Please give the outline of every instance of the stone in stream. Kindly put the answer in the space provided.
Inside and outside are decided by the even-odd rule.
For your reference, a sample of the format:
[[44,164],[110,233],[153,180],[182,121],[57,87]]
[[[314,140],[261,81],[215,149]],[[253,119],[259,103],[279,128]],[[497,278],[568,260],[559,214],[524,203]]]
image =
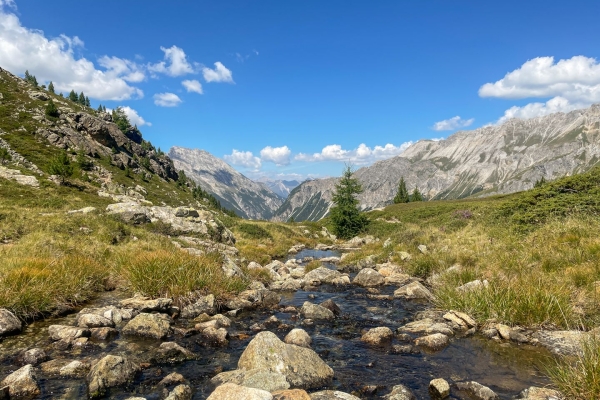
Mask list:
[[181,318],[194,318],[204,313],[211,315],[216,312],[216,306],[215,299],[214,295],[210,294],[200,298],[194,303],[183,308],[181,314]]
[[40,389],[36,380],[36,371],[33,366],[28,364],[9,375],[0,382],[0,387],[9,387],[9,394],[10,398],[25,397],[32,397],[40,394]]
[[24,352],[22,356],[22,360],[24,364],[31,364],[33,367],[47,360],[48,356],[44,350],[39,348],[34,348],[28,350]]
[[393,333],[391,329],[386,327],[376,327],[378,328],[373,328],[368,331],[361,337],[361,341],[365,342],[370,345],[379,346],[386,345],[391,343],[393,337]]
[[77,326],[84,328],[92,328],[111,327],[116,326],[112,319],[107,318],[96,314],[80,314],[77,319]]
[[384,399],[389,400],[417,400],[413,392],[404,385],[396,385],[389,394],[383,396]]
[[304,277],[304,281],[311,284],[316,284],[327,283],[331,284],[339,282],[341,278],[346,276],[336,270],[334,270],[321,266],[307,273]]
[[90,366],[86,363],[76,360],[75,360],[62,367],[59,371],[59,375],[63,377],[76,378],[82,378],[86,376],[90,369]]
[[450,336],[454,335],[454,331],[445,323],[436,322],[430,318],[426,318],[420,320],[414,321],[403,326],[397,329],[398,332],[423,333],[428,334],[441,333]]
[[330,320],[335,318],[334,313],[330,310],[322,306],[317,305],[307,301],[305,301],[300,311],[300,312],[304,317],[308,319],[319,320]]
[[163,342],[159,347],[156,356],[152,357],[158,362],[163,363],[171,363],[180,362],[197,358],[196,357],[195,354],[189,350],[184,348],[178,344],[174,342]]
[[103,328],[90,328],[91,336],[93,339],[105,341],[106,340],[110,340],[118,335],[118,330],[117,330],[113,328],[105,327],[101,327]]
[[449,337],[441,333],[437,333],[435,334],[429,335],[415,339],[415,345],[431,350],[437,351],[443,348],[449,344]]
[[169,394],[165,399],[166,400],[191,400],[192,398],[192,390],[190,386],[183,384],[176,386]]
[[301,347],[310,348],[311,342],[311,338],[305,330],[297,328],[289,332],[284,338],[284,342],[288,344],[293,344]]
[[88,395],[93,398],[102,396],[106,393],[107,389],[125,384],[133,380],[136,374],[140,371],[140,366],[123,357],[110,355],[107,355],[95,364],[87,376],[88,384]]
[[169,335],[171,331],[171,318],[164,314],[157,314],[141,313],[126,324],[122,331],[123,334],[128,335],[132,335],[148,337],[156,339],[162,339]]
[[498,400],[499,398],[497,394],[489,388],[474,381],[468,382],[459,382],[455,384],[456,389],[462,392],[468,393],[468,395],[478,400]]
[[70,341],[82,337],[89,337],[91,333],[89,329],[85,328],[81,328],[69,326],[59,325],[51,325],[47,328],[51,339],[55,341],[63,340]]
[[319,305],[328,309],[333,312],[333,313],[336,317],[340,315],[341,314],[341,310],[337,304],[331,299],[328,299]]
[[383,285],[385,280],[384,276],[375,270],[371,268],[364,268],[358,273],[352,282],[353,284],[358,285],[364,287],[373,287]]
[[181,374],[174,372],[168,375],[159,382],[158,385],[163,386],[169,386],[177,384],[184,383],[186,380]]
[[227,383],[217,387],[206,400],[272,400],[273,396],[268,392],[263,390],[245,387],[232,383]]
[[519,393],[515,399],[522,400],[561,400],[565,397],[559,392],[553,389],[536,387],[533,386],[526,389]]
[[428,289],[419,282],[415,281],[407,285],[401,287],[394,292],[394,298],[420,299],[429,300],[433,300],[434,297]]
[[9,334],[20,332],[22,328],[22,323],[13,313],[6,309],[0,307],[0,336],[3,336]]
[[331,390],[324,390],[326,391],[321,391],[314,393],[310,395],[311,400],[360,400],[359,398],[350,394],[343,392]]
[[286,390],[283,390],[272,392],[273,400],[311,400],[311,398],[306,391],[299,389],[290,389]]
[[149,312],[154,311],[163,312],[167,312],[170,308],[172,304],[172,299],[166,298],[151,299],[144,296],[137,295],[132,298],[126,299],[119,302],[120,306],[124,308],[130,308],[135,310],[139,312]]
[[201,332],[201,334],[203,341],[208,343],[213,346],[226,346],[229,342],[227,338],[229,334],[225,328],[221,328],[217,329],[213,327],[208,327]]
[[432,400],[442,400],[448,398],[450,394],[450,387],[447,381],[441,378],[437,378],[430,381],[429,388],[429,393]]

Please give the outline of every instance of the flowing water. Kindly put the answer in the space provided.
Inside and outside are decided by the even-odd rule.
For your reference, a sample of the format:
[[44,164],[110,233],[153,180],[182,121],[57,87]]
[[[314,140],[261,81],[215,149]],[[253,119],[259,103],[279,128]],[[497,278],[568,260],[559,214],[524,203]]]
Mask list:
[[[189,381],[195,392],[194,399],[204,399],[214,390],[209,379],[220,372],[235,369],[240,355],[256,332],[250,327],[262,324],[274,314],[280,323],[265,326],[282,338],[295,326],[306,330],[312,338],[312,347],[335,372],[335,378],[329,388],[351,393],[366,399],[377,398],[390,392],[393,385],[402,384],[412,389],[419,399],[430,399],[427,390],[430,379],[441,378],[451,381],[473,380],[491,388],[503,399],[509,399],[528,386],[544,386],[550,382],[543,375],[542,363],[551,356],[545,351],[536,347],[497,342],[477,336],[466,338],[453,338],[450,345],[441,351],[433,352],[422,351],[410,354],[395,354],[390,347],[370,347],[360,341],[363,330],[384,325],[393,330],[414,319],[414,314],[425,309],[427,304],[397,299],[374,299],[367,290],[356,286],[338,287],[323,285],[313,290],[282,294],[281,306],[293,306],[300,308],[305,301],[320,303],[330,298],[342,309],[342,315],[334,320],[305,325],[296,313],[262,310],[246,311],[232,318],[233,324],[229,329],[230,339],[228,346],[220,348],[211,347],[202,342],[198,335],[186,338],[176,336],[168,338],[196,353],[200,359],[171,365],[153,365],[145,369],[129,387],[112,389],[109,398],[122,399],[135,395],[154,400],[165,398],[162,390],[155,385],[170,372],[179,372]],[[0,345],[0,377],[18,368],[18,356],[21,351],[34,347],[45,348],[51,359],[60,358],[92,360],[109,353],[143,358],[157,348],[161,342],[130,337],[120,337],[110,342],[91,342],[87,346],[74,350],[61,351],[53,348],[46,332],[47,326],[54,324],[75,325],[75,314],[69,316],[38,321],[28,326],[24,334],[6,338]],[[77,399],[86,397],[85,379],[68,379],[46,376],[39,372],[38,378],[42,392],[41,398]],[[93,306],[116,305],[125,294],[108,291],[94,301]],[[298,258],[310,257],[319,258],[340,255],[332,251],[304,250],[293,257]],[[383,287],[379,289],[381,295],[391,295],[396,287]],[[190,321],[176,320],[175,326],[190,325]],[[406,344],[395,340],[392,344]]]

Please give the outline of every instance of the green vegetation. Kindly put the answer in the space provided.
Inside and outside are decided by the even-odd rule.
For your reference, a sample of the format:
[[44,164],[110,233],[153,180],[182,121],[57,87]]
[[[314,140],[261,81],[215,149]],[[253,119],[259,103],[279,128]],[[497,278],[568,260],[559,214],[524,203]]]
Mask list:
[[318,260],[313,260],[306,264],[305,268],[305,272],[307,273],[320,267],[323,266],[322,262]]
[[37,80],[35,76],[30,74],[28,70],[27,71],[26,69],[24,78],[26,82],[37,88],[38,84]]
[[55,89],[54,85],[52,81],[51,80],[48,86],[48,92],[51,92],[49,93],[55,94]]
[[424,199],[418,188],[419,187],[415,187],[411,195],[410,201],[411,201],[415,202],[424,201]]
[[394,205],[395,204],[404,203],[408,203],[409,201],[409,196],[404,178],[405,177],[401,177],[399,183],[397,192],[393,200]]
[[582,352],[577,356],[559,360],[549,367],[547,372],[556,386],[567,399],[580,400],[596,399],[600,398],[600,339],[594,336],[583,342]]
[[48,173],[52,175],[57,175],[59,178],[62,184],[64,184],[68,178],[73,175],[74,169],[69,157],[66,152],[62,151],[52,158],[48,167]]
[[45,110],[46,117],[47,116],[53,118],[58,118],[60,114],[58,109],[52,99],[50,99],[47,104]]
[[331,209],[329,217],[333,225],[334,233],[341,238],[348,239],[362,232],[367,226],[369,221],[365,215],[358,208],[359,203],[355,196],[363,191],[359,181],[354,177],[350,166],[347,166],[344,171],[342,177],[335,187],[335,192],[332,197],[334,205]]
[[9,152],[6,148],[0,147],[0,165],[4,165],[5,164],[12,159],[12,158]]

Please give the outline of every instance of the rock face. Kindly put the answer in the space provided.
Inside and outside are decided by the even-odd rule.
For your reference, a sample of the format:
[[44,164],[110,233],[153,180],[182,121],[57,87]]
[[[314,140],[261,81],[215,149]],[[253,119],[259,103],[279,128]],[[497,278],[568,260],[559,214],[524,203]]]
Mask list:
[[333,377],[333,371],[313,350],[285,343],[278,339],[276,335],[268,331],[258,333],[254,339],[250,342],[240,358],[237,367],[242,370],[258,370],[276,373],[283,375],[292,388],[300,388],[307,389],[319,387],[328,384]]
[[9,311],[5,309],[0,309],[0,336],[13,333],[19,332],[22,328],[22,324],[20,320],[13,314]]
[[140,371],[140,367],[127,359],[118,356],[108,355],[103,358],[92,368],[87,377],[88,381],[88,392],[91,398],[102,396],[109,388],[125,384],[133,379],[136,373]]
[[[358,170],[355,175],[362,184],[364,191],[358,197],[361,209],[373,209],[389,204],[395,195],[400,177],[404,177],[410,191],[416,186],[428,198],[445,199],[515,192],[531,188],[536,181],[543,177],[548,180],[586,170],[592,167],[600,154],[600,131],[597,124],[600,120],[600,105],[594,105],[589,108],[565,113],[557,113],[525,120],[512,119],[500,125],[484,127],[471,131],[460,131],[441,141],[421,140],[407,148],[401,155]],[[309,220],[314,221],[323,218],[329,211],[333,191],[338,179],[329,178],[304,182],[293,190],[274,216],[274,220],[285,221],[292,217],[296,221]]]
[[235,170],[222,160],[205,151],[197,149],[189,149],[181,147],[172,147],[169,152],[169,156],[173,161],[177,170],[183,170],[187,176],[196,182],[204,189],[216,197],[225,208],[232,210],[241,217],[253,219],[269,219],[282,203],[283,199],[272,191],[264,184],[256,183]]

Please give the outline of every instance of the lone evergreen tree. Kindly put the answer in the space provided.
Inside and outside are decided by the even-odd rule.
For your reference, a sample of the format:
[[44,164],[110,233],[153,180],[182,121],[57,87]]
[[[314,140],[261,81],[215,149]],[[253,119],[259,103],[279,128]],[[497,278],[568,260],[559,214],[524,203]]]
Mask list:
[[73,101],[74,102],[78,102],[79,98],[75,91],[74,90],[70,90],[72,91],[69,94],[69,100]]
[[48,172],[52,175],[56,175],[60,178],[61,184],[65,183],[66,179],[73,175],[73,166],[66,152],[60,152],[51,160],[49,165]]
[[86,96],[85,99],[85,106],[87,107],[91,107],[91,103],[90,102],[89,97]]
[[55,94],[55,89],[52,81],[51,80],[48,86],[48,90],[50,93]]
[[60,113],[52,99],[51,98],[46,106],[45,113],[47,116],[56,118],[59,117]]
[[36,87],[39,85],[35,76],[30,74],[28,70],[25,71],[25,76],[24,78],[27,82]]
[[98,107],[97,111],[99,112],[103,112],[103,109],[101,103]]
[[86,101],[85,96],[83,92],[82,91],[79,95],[78,99],[78,103],[83,106],[87,105],[86,104]]
[[409,195],[407,190],[405,181],[403,177],[401,177],[400,180],[398,187],[397,193],[393,200],[394,204],[402,203],[406,203],[409,202]]
[[346,166],[340,181],[335,187],[335,192],[332,199],[334,204],[330,211],[330,218],[334,226],[334,231],[337,236],[344,239],[348,239],[356,235],[365,229],[369,222],[367,218],[358,208],[359,203],[355,196],[362,192],[362,186],[354,176],[350,166]]
[[113,121],[119,128],[123,133],[125,133],[130,129],[131,125],[130,121],[129,120],[122,107],[118,107],[115,109],[113,109],[112,114]]
[[420,201],[424,201],[424,198],[416,186],[411,196],[411,201],[415,202]]

